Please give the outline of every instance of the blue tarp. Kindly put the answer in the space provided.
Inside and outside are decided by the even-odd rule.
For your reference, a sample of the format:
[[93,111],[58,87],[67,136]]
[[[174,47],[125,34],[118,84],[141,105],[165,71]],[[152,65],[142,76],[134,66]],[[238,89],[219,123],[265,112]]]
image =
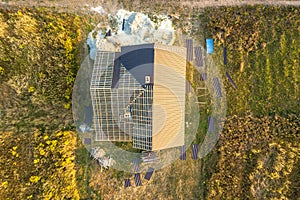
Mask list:
[[206,44],[207,52],[208,54],[212,54],[214,51],[214,42],[212,38],[208,38],[207,40],[206,38]]

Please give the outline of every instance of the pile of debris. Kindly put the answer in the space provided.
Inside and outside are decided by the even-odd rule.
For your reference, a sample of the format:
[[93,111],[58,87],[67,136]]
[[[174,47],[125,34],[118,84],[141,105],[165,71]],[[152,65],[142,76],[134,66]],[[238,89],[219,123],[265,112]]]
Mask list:
[[143,162],[148,163],[158,162],[158,157],[156,153],[151,151],[143,151],[141,155],[141,157],[143,161]]
[[96,148],[92,148],[90,152],[92,158],[98,161],[98,162],[100,166],[105,168],[106,169],[107,169],[112,166],[112,165],[116,163],[115,162],[110,156],[104,156],[106,155],[104,150],[99,147],[94,147]]

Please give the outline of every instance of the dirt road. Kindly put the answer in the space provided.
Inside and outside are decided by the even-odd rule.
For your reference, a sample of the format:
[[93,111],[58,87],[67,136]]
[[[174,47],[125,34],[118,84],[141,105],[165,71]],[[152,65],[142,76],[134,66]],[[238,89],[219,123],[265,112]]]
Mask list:
[[[109,11],[113,10],[112,7],[118,7],[118,0],[109,0],[111,1],[103,0],[59,0],[55,1],[51,0],[9,0],[7,3],[7,0],[0,0],[0,5],[5,6],[27,6],[31,7],[36,6],[40,6],[53,7],[65,10],[74,11],[90,11],[90,8],[93,7],[101,6],[105,8]],[[300,6],[300,0],[200,0],[182,1],[178,1],[172,0],[175,4],[179,4],[187,6],[195,7],[199,7],[203,8],[204,7],[227,6],[250,5],[260,4],[271,5],[287,5]],[[133,0],[132,3],[135,4],[139,4],[141,0]],[[164,0],[153,0],[157,2],[163,3]]]
[[182,4],[185,5],[195,7],[200,7],[225,6],[229,6],[248,5],[262,4],[267,5],[287,5],[300,6],[300,1],[298,0],[198,0],[197,2],[195,1],[183,1]]

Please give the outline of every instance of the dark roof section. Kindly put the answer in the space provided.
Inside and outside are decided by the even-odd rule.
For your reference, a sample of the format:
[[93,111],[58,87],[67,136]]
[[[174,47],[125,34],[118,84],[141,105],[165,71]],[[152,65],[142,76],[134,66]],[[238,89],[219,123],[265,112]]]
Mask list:
[[143,45],[139,45],[125,46],[121,47],[121,51],[120,62],[133,76],[141,85],[145,84],[145,76],[150,76],[151,83],[153,84],[154,64],[154,44],[141,44]]
[[118,82],[120,78],[120,57],[119,59],[120,53],[118,52],[116,52],[115,55],[114,65],[113,72],[112,84],[111,88],[116,88]]

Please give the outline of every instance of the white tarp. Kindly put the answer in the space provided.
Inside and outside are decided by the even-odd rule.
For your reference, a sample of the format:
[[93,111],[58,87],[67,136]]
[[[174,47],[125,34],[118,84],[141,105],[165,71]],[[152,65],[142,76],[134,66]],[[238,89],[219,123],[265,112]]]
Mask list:
[[[95,59],[96,51],[99,50],[116,51],[120,46],[133,45],[149,43],[159,43],[167,45],[172,45],[175,40],[175,32],[172,26],[172,21],[166,16],[155,16],[157,20],[154,22],[146,15],[142,13],[126,11],[122,9],[117,11],[116,15],[112,17],[117,22],[115,27],[107,27],[107,30],[111,29],[115,30],[110,37],[105,37],[105,33],[100,33],[102,32],[98,30],[96,38],[92,37],[95,30],[91,32],[88,36],[87,43],[90,48],[90,58]],[[125,19],[124,29],[122,30],[123,23],[123,19]]]

